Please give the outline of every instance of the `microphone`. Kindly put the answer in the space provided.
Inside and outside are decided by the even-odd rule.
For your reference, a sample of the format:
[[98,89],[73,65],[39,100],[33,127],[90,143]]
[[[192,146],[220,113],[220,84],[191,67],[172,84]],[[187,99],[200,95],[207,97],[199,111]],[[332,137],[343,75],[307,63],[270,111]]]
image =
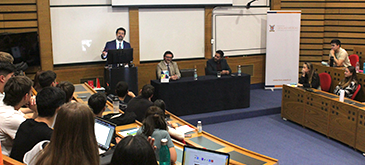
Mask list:
[[332,67],[334,66],[334,57],[332,55],[330,58],[330,65],[329,63],[330,67]]
[[251,1],[247,3],[246,8],[247,9],[249,9],[251,7],[251,3],[255,2],[257,0],[251,0]]

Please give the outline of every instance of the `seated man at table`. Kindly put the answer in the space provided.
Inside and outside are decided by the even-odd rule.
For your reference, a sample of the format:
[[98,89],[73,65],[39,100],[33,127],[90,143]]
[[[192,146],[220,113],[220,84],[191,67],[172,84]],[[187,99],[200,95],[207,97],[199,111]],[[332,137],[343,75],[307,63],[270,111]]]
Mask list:
[[181,76],[177,63],[172,61],[173,55],[174,54],[170,51],[166,51],[163,56],[164,58],[164,60],[160,62],[157,66],[157,75],[159,80],[161,77],[161,73],[163,70],[167,70],[169,73],[170,79],[172,80],[176,80],[180,78]]
[[340,40],[336,39],[333,39],[331,42],[331,49],[329,55],[330,59],[329,58],[328,64],[330,64],[331,60],[330,60],[333,56],[334,65],[335,64],[334,66],[342,67],[346,67],[351,66],[351,64],[348,55],[347,51],[341,47],[341,43]]
[[154,91],[155,90],[153,86],[149,84],[145,85],[144,85],[141,91],[141,95],[138,96],[134,98],[129,101],[128,106],[126,112],[133,112],[137,115],[136,119],[141,122],[143,121],[145,114],[148,108],[153,105],[153,102],[151,102],[151,98],[153,97]]
[[217,75],[217,72],[220,71],[222,75],[227,75],[231,73],[231,70],[227,62],[223,57],[224,56],[224,52],[220,50],[217,50],[215,56],[211,59],[208,60],[206,64],[207,70],[207,75]]

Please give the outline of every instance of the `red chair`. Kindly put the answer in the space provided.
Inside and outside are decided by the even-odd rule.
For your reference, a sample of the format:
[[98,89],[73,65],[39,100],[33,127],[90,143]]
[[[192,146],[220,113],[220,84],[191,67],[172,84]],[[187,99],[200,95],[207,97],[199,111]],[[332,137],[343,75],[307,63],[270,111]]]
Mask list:
[[353,101],[360,90],[361,88],[361,84],[358,84],[357,88],[351,98]]
[[321,73],[319,74],[320,82],[321,90],[324,91],[329,92],[331,85],[331,76],[327,73]]
[[359,62],[359,56],[357,54],[353,54],[349,56],[349,59],[352,66],[356,67],[356,63]]

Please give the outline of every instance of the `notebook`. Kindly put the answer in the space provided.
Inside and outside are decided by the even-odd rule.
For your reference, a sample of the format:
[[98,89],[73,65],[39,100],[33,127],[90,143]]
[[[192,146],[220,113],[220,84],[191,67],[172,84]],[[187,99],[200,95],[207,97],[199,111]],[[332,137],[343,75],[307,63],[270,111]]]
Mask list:
[[227,165],[229,164],[230,154],[212,150],[211,150],[199,148],[194,147],[185,145],[184,147],[183,154],[182,165]]
[[99,154],[102,154],[110,148],[110,144],[112,140],[114,133],[116,125],[105,120],[103,120],[99,118],[95,118],[95,134],[96,138],[99,148]]

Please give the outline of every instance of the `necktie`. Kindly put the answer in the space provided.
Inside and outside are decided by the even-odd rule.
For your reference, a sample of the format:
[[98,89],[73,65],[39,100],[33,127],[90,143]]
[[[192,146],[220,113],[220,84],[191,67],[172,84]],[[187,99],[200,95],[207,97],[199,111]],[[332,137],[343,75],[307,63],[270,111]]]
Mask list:
[[119,49],[122,49],[121,44],[121,42],[119,42]]
[[167,64],[167,67],[169,74],[170,77],[172,75],[170,69],[169,64]]

